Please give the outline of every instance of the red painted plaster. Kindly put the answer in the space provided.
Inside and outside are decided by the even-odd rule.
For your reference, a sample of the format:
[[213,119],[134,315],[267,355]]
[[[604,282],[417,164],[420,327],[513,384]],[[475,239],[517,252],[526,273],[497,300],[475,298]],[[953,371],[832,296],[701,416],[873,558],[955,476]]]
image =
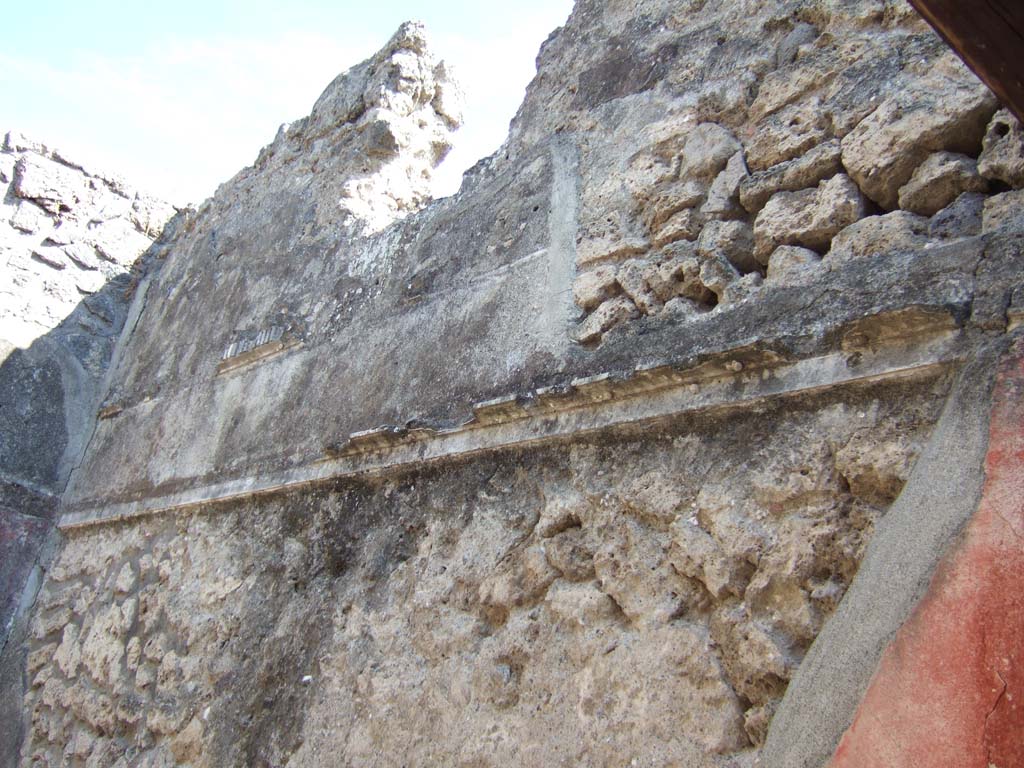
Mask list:
[[1019,343],[1001,363],[994,392],[985,469],[986,477],[980,504],[954,549],[943,559],[925,596],[885,652],[852,724],[841,741],[830,764],[831,768],[1024,768],[1024,343]]

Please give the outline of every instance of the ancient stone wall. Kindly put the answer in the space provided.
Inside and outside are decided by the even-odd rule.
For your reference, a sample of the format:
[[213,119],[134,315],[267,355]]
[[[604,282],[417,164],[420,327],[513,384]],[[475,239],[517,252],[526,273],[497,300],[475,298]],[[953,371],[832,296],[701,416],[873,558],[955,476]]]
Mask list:
[[[994,98],[903,3],[721,2],[691,8],[651,2],[628,10],[615,4],[583,3],[540,53],[540,69],[503,150],[470,172],[461,193],[412,214],[423,198],[391,199],[440,159],[453,118],[444,67],[426,53],[422,64],[409,64],[426,44],[403,31],[375,59],[330,86],[309,117],[290,127],[196,214],[148,291],[148,306],[106,403],[118,417],[103,423],[67,502],[85,515],[102,506],[311,464],[351,434],[384,425],[448,425],[466,420],[473,404],[636,364],[697,354],[720,332],[719,349],[764,341],[774,333],[778,291],[792,288],[806,297],[832,292],[830,271],[878,270],[904,290],[921,288],[873,257],[908,252],[927,270],[926,253],[948,248],[977,249],[981,231],[1013,231],[1021,148],[1020,127],[997,108]],[[926,209],[897,210],[899,190],[915,184],[933,196]],[[369,196],[382,217],[411,214],[391,225],[359,218],[355,189]],[[910,178],[940,161],[950,165],[934,183]],[[406,137],[423,120],[433,151]],[[876,285],[868,302],[908,303]],[[145,439],[153,430],[186,436],[187,444]],[[373,148],[377,127],[392,138],[388,151]],[[89,484],[99,467],[114,468],[100,489]],[[637,327],[609,342],[606,332],[618,323]],[[805,331],[831,315],[817,311],[802,325]],[[759,315],[741,331],[725,327]],[[185,344],[171,327],[191,335]]]
[[26,639],[19,765],[650,765],[817,768],[832,759],[889,644],[918,607],[983,494],[991,382],[1024,312],[1021,128],[907,6],[894,0],[582,1],[540,50],[537,75],[500,151],[468,172],[458,196],[428,203],[425,184],[458,123],[454,85],[417,26],[405,24],[381,52],[331,83],[308,117],[291,126],[167,238],[159,268],[142,279],[88,446],[61,499],[63,545],[41,592]]
[[[590,130],[581,146],[581,217],[577,238],[575,301],[586,316],[575,333],[582,343],[596,343],[615,324],[664,312],[693,316],[748,298],[763,284],[803,284],[852,259],[929,247],[1001,228],[1020,213],[1023,160],[1020,127],[1005,110],[996,115],[996,99],[903,3],[769,5],[750,15],[750,3],[703,4],[668,15],[660,28],[641,13],[618,34],[627,49],[588,65],[576,84],[561,83],[570,106],[566,128],[613,123],[616,130]],[[649,95],[660,73],[665,94]],[[651,26],[648,35],[630,31],[642,21]],[[592,21],[608,23],[595,8]]]
[[22,752],[27,764],[112,764],[121,758],[138,765],[606,765],[732,765],[759,745],[790,677],[852,580],[872,531],[900,490],[940,409],[949,378],[931,373],[904,383],[852,387],[736,413],[694,415],[644,429],[598,435],[538,450],[505,452],[440,468],[300,492],[71,532],[38,602],[29,658],[31,738]]
[[57,503],[73,467],[80,457],[94,420],[98,394],[142,267],[134,267],[173,215],[174,208],[128,186],[123,180],[75,163],[63,154],[9,131],[0,150],[0,181],[5,185],[0,210],[0,410],[0,649],[4,644],[41,547],[53,525]]

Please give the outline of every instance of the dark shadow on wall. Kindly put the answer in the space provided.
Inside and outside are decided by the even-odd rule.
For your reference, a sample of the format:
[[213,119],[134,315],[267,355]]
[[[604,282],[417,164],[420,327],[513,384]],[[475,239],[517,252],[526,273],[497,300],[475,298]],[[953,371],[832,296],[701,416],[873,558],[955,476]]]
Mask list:
[[56,527],[61,496],[90,439],[122,330],[133,327],[144,300],[140,287],[162,263],[168,245],[186,215],[183,211],[175,216],[130,270],[110,278],[100,289],[85,296],[61,323],[23,350],[0,338],[0,765],[15,765],[21,736],[21,706],[25,675],[24,640],[28,632],[27,619],[51,555],[60,540]]

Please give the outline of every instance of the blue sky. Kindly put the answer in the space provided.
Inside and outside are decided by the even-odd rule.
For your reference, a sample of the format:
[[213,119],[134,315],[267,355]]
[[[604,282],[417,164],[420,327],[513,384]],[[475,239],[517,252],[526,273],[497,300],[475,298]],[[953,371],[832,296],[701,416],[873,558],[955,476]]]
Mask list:
[[457,189],[461,171],[499,146],[533,72],[538,45],[569,15],[572,0],[523,0],[510,4],[440,0],[436,2],[307,0],[289,3],[179,0],[174,3],[57,0],[46,3],[24,3],[7,16],[5,40],[0,55],[0,129],[14,128],[79,158],[124,175],[130,182],[178,203],[202,201],[235,172],[255,159],[258,150],[272,139],[279,124],[306,115],[319,94],[335,75],[378,50],[404,19],[425,21],[436,53],[451,63],[467,95],[466,124],[439,175],[437,194],[448,194]]

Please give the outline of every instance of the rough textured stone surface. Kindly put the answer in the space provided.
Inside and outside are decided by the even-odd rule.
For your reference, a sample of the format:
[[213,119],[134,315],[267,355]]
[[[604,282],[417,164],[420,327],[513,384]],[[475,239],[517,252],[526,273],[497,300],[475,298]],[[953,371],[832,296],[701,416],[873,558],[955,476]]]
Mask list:
[[[319,194],[336,200],[335,205],[320,212],[319,227],[350,227],[359,231],[376,232],[396,219],[420,209],[429,198],[430,173],[451,149],[451,134],[461,123],[460,95],[444,63],[430,57],[422,27],[414,23],[404,24],[381,51],[365,62],[334,80],[319,98],[308,117],[281,127],[273,143],[264,148],[252,169],[245,170],[232,180],[236,192],[265,185],[267,178],[305,177],[316,182]],[[313,161],[303,148],[320,142],[324,144]],[[328,143],[345,150],[335,154],[325,151]]]
[[898,206],[898,191],[930,152],[941,150],[978,155],[986,126],[996,108],[995,97],[950,53],[941,66],[904,92],[889,97],[842,140],[842,158],[845,167],[867,196],[890,211]]
[[840,143],[836,140],[831,140],[816,147],[797,158],[743,178],[740,184],[739,197],[745,209],[752,214],[757,214],[775,193],[781,191],[792,191],[814,187],[821,181],[842,171]]
[[831,126],[820,101],[811,100],[807,102],[791,105],[764,119],[747,146],[747,163],[752,171],[763,171],[804,154],[831,137]]
[[739,203],[739,191],[741,183],[749,175],[742,152],[737,152],[730,159],[725,168],[716,177],[707,194],[707,198],[701,209],[702,214],[713,219],[717,218],[726,219],[741,217],[744,213]]
[[645,314],[655,314],[661,307],[661,301],[652,287],[652,283],[656,285],[658,278],[658,269],[657,265],[638,259],[632,259],[623,263],[616,274],[619,285],[640,311]]
[[638,201],[642,206],[642,220],[649,230],[656,230],[669,218],[680,211],[700,206],[705,197],[706,189],[704,184],[694,180],[663,183],[650,192],[645,191]]
[[573,288],[575,302],[584,310],[590,310],[595,308],[606,299],[610,298],[620,289],[616,278],[617,268],[612,265],[604,265],[581,275],[574,283]]
[[700,234],[704,221],[702,214],[694,209],[683,209],[672,215],[653,235],[651,243],[655,248],[660,248],[668,244],[681,240],[695,240]]
[[[4,194],[0,207],[0,501],[0,651],[4,647],[26,595],[34,589],[39,556],[53,526],[54,508],[90,432],[101,382],[128,311],[134,285],[147,269],[140,259],[174,213],[174,208],[132,188],[116,177],[81,167],[57,152],[13,132],[6,134],[0,156]],[[143,215],[149,229],[135,222]]]
[[1006,230],[1021,231],[1024,227],[1024,190],[1016,190],[995,195],[985,200],[982,217],[982,231],[989,232],[1000,230]]
[[[84,530],[70,536],[38,601],[32,648],[58,658],[34,671],[25,710],[30,726],[22,764],[58,758],[70,743],[95,762],[115,762],[132,749],[136,760],[163,766],[193,755],[204,765],[389,764],[396,753],[409,764],[601,765],[626,755],[643,763],[726,766],[748,759],[800,659],[854,576],[862,551],[908,463],[931,426],[944,384],[935,379],[925,386],[860,388],[761,413],[679,424],[654,433],[579,441],[570,448],[500,455],[441,470],[212,508],[207,513]],[[856,484],[848,484],[833,456],[860,450]]]
[[969,157],[947,152],[939,152],[933,154],[915,170],[909,181],[899,191],[899,204],[902,209],[924,216],[931,216],[951,203],[963,193],[974,192],[984,192],[987,188],[987,182],[978,173],[977,163]]
[[[3,263],[0,285],[0,321],[5,341],[27,348],[36,338],[53,330],[75,312],[85,296],[97,293],[112,281],[116,290],[125,291],[132,279],[131,266],[147,251],[176,211],[170,205],[130,187],[116,176],[82,168],[55,151],[11,133],[7,135],[0,157],[11,160],[13,170],[0,211],[0,253]],[[76,320],[96,335],[95,325],[115,319],[82,312]],[[105,335],[116,336],[116,328]]]
[[1000,181],[1018,189],[1024,186],[1024,132],[1018,120],[1007,110],[1003,109],[996,113],[989,124],[983,139],[983,148],[978,161],[978,169],[983,177],[996,181]]
[[751,272],[733,280],[725,286],[719,297],[720,305],[724,307],[728,307],[747,300],[754,296],[763,283],[763,278],[759,272]]
[[[996,107],[992,95],[935,38],[909,8],[888,0],[846,3],[801,2],[773,10],[752,3],[706,3],[679,11],[655,1],[631,17],[629,11],[581,3],[570,24],[545,48],[553,67],[538,78],[512,130],[510,148],[533,145],[550,131],[579,138],[579,221],[576,230],[577,269],[635,259],[657,260],[657,253],[670,243],[699,240],[704,229],[722,220],[752,224],[774,194],[810,190],[838,175],[849,175],[875,203],[892,210],[916,169],[937,152],[963,153],[966,175],[927,165],[906,192],[907,209],[930,216],[953,202],[959,192],[983,188],[981,179],[967,167],[977,159],[985,126]],[[825,252],[835,230],[820,219],[822,226],[761,244],[757,253],[761,270],[775,246],[792,243]],[[952,231],[960,219],[946,217],[944,240],[971,235]],[[596,305],[588,299],[583,312],[595,311]],[[795,207],[813,208],[806,200]]]
[[965,193],[933,216],[930,222],[928,234],[930,238],[940,240],[948,240],[972,236],[980,234],[982,230],[982,213],[986,197],[979,193]]
[[[897,192],[935,151],[978,155],[987,114],[972,123],[973,82],[905,3],[888,0],[672,3],[579,1],[567,23],[542,46],[536,77],[500,151],[467,173],[460,194],[427,204],[418,183],[445,150],[455,123],[449,79],[415,27],[404,27],[381,53],[331,84],[317,105],[177,229],[139,286],[96,421],[66,430],[81,441],[61,504],[66,541],[11,655],[0,657],[0,682],[30,685],[29,697],[0,696],[0,745],[23,764],[282,766],[329,765],[670,765],[700,768],[820,767],[832,752],[885,645],[930,574],[978,475],[970,435],[944,427],[929,437],[939,411],[978,426],[977,406],[945,398],[950,381],[982,381],[970,362],[1021,324],[1022,239],[1009,228],[979,235],[969,212],[1010,202],[963,195],[932,219],[871,217],[849,247],[865,251],[936,227],[943,240],[868,258],[818,260],[855,221],[875,212],[842,162],[848,153],[870,187],[868,140],[903,153],[884,169]],[[39,247],[69,275],[109,258],[128,229],[112,225],[90,254],[57,226]],[[920,136],[880,104],[939,113]],[[16,213],[22,235],[50,213],[28,200]],[[757,213],[743,206],[744,163],[759,181]],[[757,260],[738,269],[731,259],[753,229]]]
[[747,223],[736,221],[715,221],[705,226],[697,242],[698,253],[705,255],[715,252],[721,252],[738,269],[744,272],[750,272],[758,268],[758,263],[754,256],[754,236],[751,228]]
[[816,252],[809,249],[793,246],[781,246],[771,254],[767,267],[767,276],[766,281],[770,284],[795,284],[814,278],[819,272],[819,266],[822,260]]
[[762,263],[766,263],[772,252],[780,245],[797,245],[823,252],[827,250],[832,239],[838,232],[862,218],[867,212],[866,202],[857,187],[847,175],[839,175],[820,183],[816,189],[793,192],[780,192],[772,197],[758,215],[754,223],[755,257]]
[[[680,163],[679,174],[680,178],[710,181],[726,168],[729,162],[741,149],[740,143],[728,129],[714,123],[701,123],[685,134],[680,146]],[[742,163],[741,156],[738,163]]]
[[928,243],[928,219],[903,211],[897,211],[889,214],[868,217],[844,229],[835,236],[828,254],[828,260],[831,266],[850,259],[870,256],[883,255],[920,248]]
[[[585,344],[599,341],[602,334],[619,324],[639,316],[638,308],[629,298],[620,296],[604,302],[593,312],[586,319],[579,327],[576,332],[576,339],[581,343]],[[639,295],[644,295],[642,288],[635,292]]]

